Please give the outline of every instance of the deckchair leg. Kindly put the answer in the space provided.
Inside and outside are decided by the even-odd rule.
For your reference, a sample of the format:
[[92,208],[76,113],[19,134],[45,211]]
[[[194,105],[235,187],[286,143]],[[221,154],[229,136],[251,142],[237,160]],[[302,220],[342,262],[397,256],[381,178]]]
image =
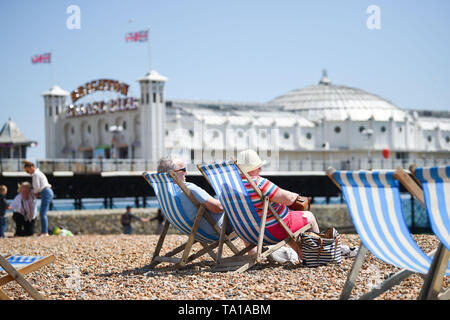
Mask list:
[[184,251],[181,260],[177,265],[177,267],[183,267],[187,262],[188,257],[192,246],[195,240],[195,235],[205,212],[205,208],[203,205],[199,207],[197,215],[195,219]]
[[[212,258],[214,262],[217,262],[217,256],[218,255],[214,254],[213,250],[207,250],[206,253]],[[211,246],[210,246],[207,244],[202,243],[201,245],[202,245],[204,249],[214,248],[218,245],[218,241],[217,241]]]
[[[219,227],[212,217],[211,216],[209,212],[205,212],[204,216],[203,216],[206,220],[217,233],[220,236],[224,227],[226,230],[226,227],[229,222],[229,221],[225,219],[226,215],[224,215],[224,218],[222,227]],[[235,247],[230,239],[233,238],[232,234],[228,235],[224,235],[223,242],[235,253],[239,251],[236,247]]]
[[217,263],[221,263],[220,262],[222,258],[223,247],[225,240],[226,226],[227,228],[228,223],[228,219],[226,214],[224,214],[221,232],[220,233],[218,249],[217,258]]
[[421,290],[419,295],[418,300],[434,300],[438,299],[438,296],[442,287],[443,279],[446,270],[447,264],[449,260],[450,254],[449,250],[446,249],[442,243],[440,243],[432,261],[429,271],[425,279],[424,284]]
[[399,284],[414,273],[415,272],[411,271],[403,269],[390,277],[383,282],[380,286],[361,296],[358,300],[372,300],[374,299],[383,293],[387,291],[396,285]]
[[268,208],[269,202],[269,198],[265,196],[263,206],[263,211],[259,233],[257,249],[257,254],[256,261],[257,263],[261,262],[261,257],[263,242],[263,237],[264,239],[266,221]]
[[164,224],[163,229],[158,240],[158,242],[156,247],[150,264],[150,268],[152,268],[156,266],[160,262],[156,261],[155,262],[155,258],[159,256],[164,240],[167,234],[170,223],[166,220]]
[[225,243],[231,250],[235,254],[239,252],[240,250],[235,246],[234,245],[231,240],[232,239],[238,236],[237,235],[234,230],[233,232],[228,235],[225,236]]
[[[202,256],[207,253],[211,253],[214,248],[217,247],[218,243],[219,242],[214,242],[214,243],[206,245],[202,243],[201,244],[203,247],[204,248],[200,250],[194,254],[188,257],[187,262],[190,262]],[[218,258],[211,254],[210,255],[213,260],[215,260]]]
[[[370,300],[374,299],[383,293],[387,291],[396,285],[400,284],[404,280],[410,276],[416,272],[414,272],[406,269],[402,269],[402,270],[393,275],[387,279],[380,285],[375,288],[369,292],[361,296],[358,300]],[[427,254],[430,257],[432,257],[437,253],[437,248]],[[425,279],[423,275],[419,273],[417,275]],[[438,298],[439,300],[439,295]]]
[[241,256],[253,249],[253,248],[257,246],[253,244],[250,244],[250,245],[246,247],[240,251],[235,254],[235,256]]
[[361,243],[359,249],[351,270],[344,285],[343,289],[340,296],[340,300],[348,300],[351,294],[352,290],[354,286],[360,270],[362,266],[365,256],[367,252],[367,248],[364,246],[362,242]]

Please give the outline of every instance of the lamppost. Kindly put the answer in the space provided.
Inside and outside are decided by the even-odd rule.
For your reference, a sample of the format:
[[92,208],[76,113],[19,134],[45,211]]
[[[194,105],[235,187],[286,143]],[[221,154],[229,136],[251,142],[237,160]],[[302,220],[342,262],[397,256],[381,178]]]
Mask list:
[[371,152],[371,148],[372,146],[370,144],[371,137],[373,134],[373,129],[363,129],[360,133],[366,136],[367,136],[368,140],[368,145],[367,143],[368,151],[369,169],[370,170],[374,169],[373,168],[372,165]]

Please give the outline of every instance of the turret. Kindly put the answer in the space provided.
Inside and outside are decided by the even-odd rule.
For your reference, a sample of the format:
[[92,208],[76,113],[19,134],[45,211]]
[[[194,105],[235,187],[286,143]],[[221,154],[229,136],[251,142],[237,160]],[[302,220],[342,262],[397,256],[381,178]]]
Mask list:
[[139,111],[140,113],[141,135],[140,139],[141,143],[141,158],[148,159],[154,164],[163,156],[165,155],[165,148],[164,144],[166,116],[164,88],[165,82],[169,79],[159,74],[154,70],[152,70],[143,77],[138,79],[141,90],[141,99]]
[[58,86],[54,84],[49,91],[44,92],[41,94],[44,98],[45,114],[45,133],[46,139],[45,143],[46,151],[46,158],[56,158],[56,140],[59,134],[56,130],[56,126],[58,119],[63,112],[64,108],[66,104],[67,97],[69,93]]

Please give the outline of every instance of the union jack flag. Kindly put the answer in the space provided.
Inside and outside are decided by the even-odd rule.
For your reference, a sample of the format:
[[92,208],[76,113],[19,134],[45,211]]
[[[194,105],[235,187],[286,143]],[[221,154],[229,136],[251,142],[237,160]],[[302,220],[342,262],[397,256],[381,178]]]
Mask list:
[[33,64],[40,63],[51,63],[51,53],[43,53],[45,54],[40,54],[32,56],[31,60]]
[[146,42],[148,39],[148,30],[144,30],[146,31],[133,32],[127,33],[125,37],[126,42]]

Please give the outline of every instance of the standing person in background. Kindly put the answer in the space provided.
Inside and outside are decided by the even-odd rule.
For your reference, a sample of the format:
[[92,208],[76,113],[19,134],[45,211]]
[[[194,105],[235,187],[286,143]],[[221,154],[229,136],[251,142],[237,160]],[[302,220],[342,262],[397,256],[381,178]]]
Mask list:
[[147,222],[150,220],[147,218],[141,218],[131,213],[131,206],[127,206],[126,209],[126,213],[124,213],[121,217],[121,223],[123,227],[123,233],[128,235],[132,233],[132,229],[131,222],[133,218],[142,222]]
[[48,225],[47,212],[49,209],[50,204],[54,196],[54,194],[48,181],[46,177],[39,169],[35,167],[33,163],[25,160],[24,163],[24,169],[28,174],[32,175],[32,184],[35,196],[41,198],[40,212],[41,226],[41,236],[48,236]]
[[5,237],[4,233],[6,229],[6,220],[5,213],[6,215],[6,210],[10,210],[11,208],[6,201],[7,187],[4,185],[0,185],[0,238],[4,238]]

